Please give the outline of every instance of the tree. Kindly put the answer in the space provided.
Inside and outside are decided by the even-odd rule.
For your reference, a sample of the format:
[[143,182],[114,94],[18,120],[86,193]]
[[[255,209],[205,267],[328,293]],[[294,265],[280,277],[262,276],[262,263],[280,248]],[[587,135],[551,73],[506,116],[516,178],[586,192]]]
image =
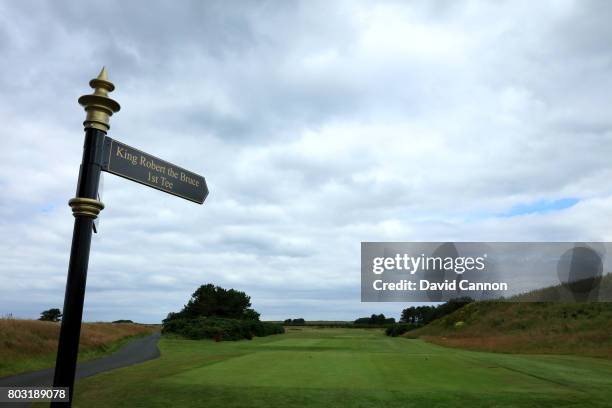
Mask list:
[[260,314],[251,308],[250,297],[243,292],[232,289],[228,290],[212,284],[207,284],[199,287],[193,294],[181,311],[169,313],[162,323],[162,333],[174,333],[192,339],[212,338],[216,341],[229,340],[251,339],[255,336],[263,336],[284,333],[284,327],[278,323],[264,322],[260,321]]
[[250,297],[243,292],[232,289],[227,290],[218,286],[211,284],[207,284],[199,287],[192,295],[189,301],[179,313],[170,313],[167,319],[185,318],[208,317],[212,316],[237,319],[259,320],[259,314],[249,307],[251,306]]
[[365,317],[359,318],[354,321],[354,324],[361,325],[383,326],[396,323],[394,318],[387,318],[382,314],[373,314],[369,317]]
[[248,320],[259,321],[260,319],[260,313],[257,312],[253,309],[249,308],[248,310],[247,308],[243,315],[243,319]]
[[61,310],[57,308],[54,308],[43,311],[39,320],[44,321],[49,321],[56,322],[60,320],[62,316]]
[[384,314],[378,314],[380,315],[372,314],[370,320],[371,318],[371,324],[380,325],[385,323],[385,318]]
[[305,324],[305,320],[302,318],[297,318],[295,319],[286,319],[284,322],[285,325],[300,326],[304,326]]

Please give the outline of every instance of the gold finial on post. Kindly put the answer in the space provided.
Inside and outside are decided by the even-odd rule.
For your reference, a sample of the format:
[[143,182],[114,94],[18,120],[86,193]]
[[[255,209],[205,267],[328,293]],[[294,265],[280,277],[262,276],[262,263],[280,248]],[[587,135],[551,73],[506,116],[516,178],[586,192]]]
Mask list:
[[94,89],[93,94],[85,95],[81,96],[77,101],[84,107],[87,114],[86,119],[83,123],[85,128],[95,128],[105,132],[110,129],[109,119],[112,114],[120,110],[120,105],[114,100],[108,97],[108,93],[113,91],[115,88],[113,83],[109,81],[105,67],[103,67],[97,78],[93,79],[89,82],[90,87]]

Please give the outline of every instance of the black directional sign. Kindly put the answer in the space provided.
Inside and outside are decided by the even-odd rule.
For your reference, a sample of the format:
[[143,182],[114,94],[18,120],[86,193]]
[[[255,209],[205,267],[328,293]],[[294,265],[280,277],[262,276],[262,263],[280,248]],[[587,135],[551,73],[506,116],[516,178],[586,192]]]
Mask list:
[[137,182],[196,203],[202,204],[208,195],[208,189],[204,177],[134,148],[117,141],[107,136],[105,139],[104,158],[102,170]]

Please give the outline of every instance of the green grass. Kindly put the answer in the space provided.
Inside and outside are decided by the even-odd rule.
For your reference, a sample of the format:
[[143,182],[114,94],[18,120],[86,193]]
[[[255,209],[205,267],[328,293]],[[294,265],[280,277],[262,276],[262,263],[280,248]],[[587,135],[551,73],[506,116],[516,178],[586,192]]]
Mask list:
[[564,356],[531,356],[485,353],[445,348],[414,339],[385,337],[381,330],[293,328],[287,334],[236,342],[198,341],[164,338],[160,342],[161,358],[138,365],[117,370],[79,381],[77,385],[75,406],[80,407],[247,407],[479,407],[608,407],[612,405],[612,362],[604,359]]

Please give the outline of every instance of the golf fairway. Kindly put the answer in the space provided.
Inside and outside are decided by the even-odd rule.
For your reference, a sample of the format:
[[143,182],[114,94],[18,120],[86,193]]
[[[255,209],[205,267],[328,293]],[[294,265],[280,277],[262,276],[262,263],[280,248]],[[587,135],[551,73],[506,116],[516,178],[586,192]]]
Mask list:
[[161,407],[422,407],[612,407],[612,361],[571,356],[516,355],[467,351],[436,346],[423,341],[384,336],[382,330],[311,328],[289,329],[286,334],[235,342],[196,341],[162,338],[159,344],[162,355],[159,359],[91,377],[77,383],[75,406],[82,407],[134,406]]

